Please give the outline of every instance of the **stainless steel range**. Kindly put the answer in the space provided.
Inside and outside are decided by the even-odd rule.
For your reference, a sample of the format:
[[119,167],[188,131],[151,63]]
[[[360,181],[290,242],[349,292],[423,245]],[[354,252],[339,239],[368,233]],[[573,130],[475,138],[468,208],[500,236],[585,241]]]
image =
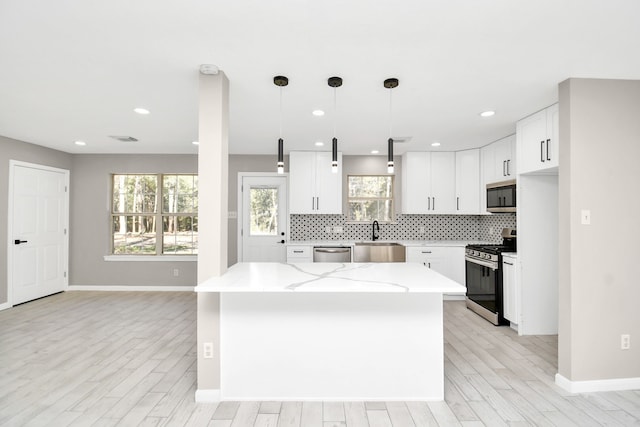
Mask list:
[[466,299],[466,306],[495,325],[510,324],[503,316],[503,288],[501,263],[502,265],[502,252],[516,252],[516,228],[504,228],[502,232],[503,244],[489,245],[467,245],[465,257],[467,294]]

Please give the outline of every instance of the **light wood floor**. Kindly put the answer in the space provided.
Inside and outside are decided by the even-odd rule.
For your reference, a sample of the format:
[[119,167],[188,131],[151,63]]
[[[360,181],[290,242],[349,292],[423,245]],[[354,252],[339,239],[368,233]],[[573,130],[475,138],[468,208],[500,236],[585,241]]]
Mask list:
[[640,425],[640,391],[613,392],[570,395],[553,384],[557,361],[557,337],[520,337],[507,327],[497,328],[465,309],[463,302],[445,302],[445,402],[304,402],[225,402],[218,404],[194,404],[196,371],[195,338],[196,301],[194,293],[102,292],[67,292],[0,312],[0,426],[163,426],[256,427],[299,426],[303,427],[364,426],[448,426],[555,425],[559,426]]

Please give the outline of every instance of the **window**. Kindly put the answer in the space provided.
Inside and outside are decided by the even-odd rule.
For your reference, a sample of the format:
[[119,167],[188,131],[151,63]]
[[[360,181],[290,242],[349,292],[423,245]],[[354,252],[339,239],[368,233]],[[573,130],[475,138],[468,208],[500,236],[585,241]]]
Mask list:
[[197,174],[113,174],[112,179],[111,225],[112,235],[112,253],[118,255],[190,255],[197,254],[197,238],[198,178]]
[[393,218],[393,176],[389,175],[374,176],[372,175],[356,175],[352,176],[348,176],[348,195],[347,199],[348,209],[348,221],[371,221],[376,220],[390,222]]

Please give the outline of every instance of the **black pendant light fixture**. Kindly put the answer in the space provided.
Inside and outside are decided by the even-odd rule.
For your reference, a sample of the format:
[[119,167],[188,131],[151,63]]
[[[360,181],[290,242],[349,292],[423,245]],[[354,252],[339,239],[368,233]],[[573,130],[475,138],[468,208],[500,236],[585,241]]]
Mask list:
[[284,154],[282,134],[282,88],[288,85],[288,78],[284,76],[275,76],[273,80],[274,84],[280,88],[280,124],[279,128],[280,132],[280,136],[278,140],[278,147],[277,170],[278,174],[284,174]]
[[334,88],[334,129],[332,143],[332,172],[337,174],[338,170],[338,154],[336,132],[337,109],[336,106],[336,88],[341,86],[343,82],[342,78],[334,76],[328,79],[328,85]]
[[399,85],[399,80],[396,78],[389,78],[384,81],[384,87],[390,89],[389,94],[389,131],[388,148],[388,152],[387,173],[394,173],[394,163],[393,146],[394,142],[391,136],[392,134],[392,89]]

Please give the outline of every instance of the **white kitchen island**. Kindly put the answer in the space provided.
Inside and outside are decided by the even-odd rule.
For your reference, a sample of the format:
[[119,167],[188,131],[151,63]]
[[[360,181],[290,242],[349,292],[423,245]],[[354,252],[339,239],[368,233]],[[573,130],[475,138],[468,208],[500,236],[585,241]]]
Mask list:
[[210,279],[196,287],[196,292],[220,292],[220,399],[226,400],[444,400],[443,332],[442,293],[464,292],[463,286],[418,263],[382,263],[360,264],[309,263],[299,264],[269,263],[240,263],[233,266],[222,276]]

